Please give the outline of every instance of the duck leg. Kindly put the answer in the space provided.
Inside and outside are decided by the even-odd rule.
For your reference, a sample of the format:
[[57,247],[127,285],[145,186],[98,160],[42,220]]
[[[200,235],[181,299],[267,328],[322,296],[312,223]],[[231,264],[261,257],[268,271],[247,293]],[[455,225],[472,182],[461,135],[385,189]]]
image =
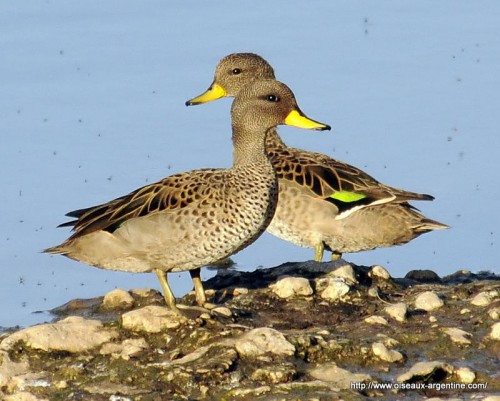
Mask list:
[[324,249],[324,245],[323,242],[320,242],[315,245],[314,250],[315,252],[314,261],[319,262],[321,262],[323,258]]
[[200,276],[201,269],[197,268],[189,271],[194,285],[196,300],[198,305],[202,307],[206,304],[206,297],[203,286]]
[[167,280],[167,273],[157,268],[155,271],[160,282],[161,286],[163,290],[165,302],[172,311],[182,316],[182,314],[176,305],[176,300],[171,290]]

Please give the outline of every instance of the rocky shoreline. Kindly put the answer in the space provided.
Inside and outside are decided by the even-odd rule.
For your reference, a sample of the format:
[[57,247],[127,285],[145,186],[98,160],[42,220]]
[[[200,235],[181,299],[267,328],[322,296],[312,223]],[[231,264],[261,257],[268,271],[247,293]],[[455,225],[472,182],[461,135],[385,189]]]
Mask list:
[[[325,263],[291,263],[247,273],[226,269],[205,283],[209,300],[216,305],[210,311],[195,307],[185,309],[186,318],[175,316],[165,307],[161,295],[156,290],[140,289],[130,291],[116,290],[96,299],[72,301],[52,312],[58,315],[54,323],[39,325],[3,334],[0,338],[0,395],[5,401],[58,400],[154,401],[165,400],[355,400],[381,397],[390,400],[451,399],[500,400],[500,276],[487,272],[475,274],[463,271],[442,278],[428,270],[411,271],[405,278],[395,279],[381,266],[355,266],[342,261]],[[179,303],[194,306],[194,294],[187,294]]]

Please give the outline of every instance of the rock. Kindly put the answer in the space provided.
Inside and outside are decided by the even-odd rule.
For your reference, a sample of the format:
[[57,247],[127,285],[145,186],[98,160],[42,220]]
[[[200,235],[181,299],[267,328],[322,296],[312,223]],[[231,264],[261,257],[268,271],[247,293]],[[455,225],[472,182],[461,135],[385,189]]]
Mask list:
[[499,341],[500,339],[500,322],[499,322],[492,324],[491,330],[489,336],[491,339]]
[[369,324],[373,324],[388,325],[388,321],[383,317],[382,316],[374,315],[375,316],[371,316],[364,319],[365,322]]
[[349,292],[350,288],[344,281],[343,279],[337,278],[325,278],[317,280],[317,290],[321,291],[320,296],[321,298],[329,301],[333,301],[338,300],[345,296]]
[[430,317],[429,315],[429,322],[433,323],[437,322],[437,318],[436,317],[431,315]]
[[39,398],[34,395],[30,393],[25,391],[21,391],[10,395],[5,396],[3,399],[5,401],[48,401],[47,399],[43,398]]
[[424,361],[415,363],[407,372],[402,374],[397,377],[397,381],[399,382],[416,381],[420,378],[425,378],[427,382],[437,371],[441,371],[448,375],[453,373],[453,367],[450,365],[440,361]]
[[390,274],[387,269],[379,265],[376,265],[372,266],[370,271],[368,274],[371,278],[376,277],[383,280],[388,280],[391,278]]
[[455,373],[460,382],[468,384],[473,383],[476,377],[476,375],[470,368],[466,367],[461,367],[457,369],[456,368]]
[[341,389],[351,389],[351,383],[359,383],[373,380],[369,374],[356,374],[344,369],[340,368],[334,363],[328,363],[330,364],[321,365],[308,371],[309,375],[316,379],[332,383]]
[[169,308],[155,305],[152,305],[128,312],[122,315],[122,326],[128,330],[137,331],[141,331],[151,333],[157,333],[167,329],[175,329],[188,320],[184,317],[178,315]]
[[441,308],[444,304],[444,303],[435,292],[431,291],[427,291],[418,295],[414,302],[416,309],[421,309],[427,311],[432,311]]
[[[0,351],[0,389],[6,389],[12,390],[17,387],[17,384],[11,379],[17,376],[23,375],[29,372],[30,368],[28,361],[22,361],[16,362],[11,360],[7,352],[5,351]],[[0,391],[1,396],[1,390]]]
[[406,279],[409,279],[414,280],[421,283],[439,283],[442,281],[440,277],[433,271],[429,270],[410,270],[405,276]]
[[460,314],[463,314],[461,315],[471,313],[471,310],[467,308],[464,308],[460,310]]
[[144,338],[139,338],[135,339],[127,339],[122,342],[118,344],[114,343],[107,343],[103,345],[99,353],[103,355],[111,354],[115,358],[121,358],[127,361],[131,357],[137,356],[143,351],[149,347],[147,343]]
[[327,275],[344,279],[347,284],[352,285],[359,283],[358,282],[356,276],[356,275],[352,266],[348,264],[345,264],[332,271],[332,272]]
[[499,296],[499,291],[495,290],[490,290],[492,291],[485,291],[481,292],[476,295],[471,299],[470,303],[475,306],[486,306],[490,305],[492,301]]
[[129,309],[133,307],[134,303],[134,299],[129,292],[122,289],[114,289],[105,295],[101,306],[105,309]]
[[407,310],[407,306],[404,302],[400,302],[395,304],[387,306],[384,311],[391,317],[400,322],[404,322],[406,319]]
[[374,355],[387,362],[388,362],[392,363],[401,361],[405,358],[403,356],[400,352],[393,350],[389,350],[384,344],[380,342],[377,342],[372,344],[372,351]]
[[286,339],[283,334],[278,331],[271,328],[263,327],[251,330],[245,333],[238,339],[234,341],[235,347],[240,356],[249,357],[254,357],[270,353],[278,355],[293,355],[295,352],[295,346]]
[[467,345],[471,344],[471,341],[466,337],[472,337],[472,334],[469,333],[461,329],[457,328],[444,328],[443,331],[450,337],[453,342],[461,344]]
[[52,324],[44,324],[31,327],[21,330],[7,337],[1,342],[0,347],[5,350],[10,350],[18,341],[23,341],[28,347],[45,351],[65,351],[74,353],[87,351],[113,339],[118,335],[116,331],[104,328],[102,322],[98,320],[85,319],[81,317],[73,316]]
[[296,296],[308,296],[314,294],[308,279],[301,277],[285,276],[278,279],[278,281],[273,284],[269,286],[276,295],[281,298],[290,298]]
[[481,401],[500,401],[500,396],[496,395],[490,395],[492,396],[488,396],[482,399]]

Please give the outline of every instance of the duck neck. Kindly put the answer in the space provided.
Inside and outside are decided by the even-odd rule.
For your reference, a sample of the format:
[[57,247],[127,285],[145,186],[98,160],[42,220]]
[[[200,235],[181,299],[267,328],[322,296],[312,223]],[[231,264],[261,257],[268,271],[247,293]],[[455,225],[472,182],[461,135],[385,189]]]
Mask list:
[[233,124],[232,131],[232,137],[234,150],[233,153],[233,166],[238,166],[258,163],[261,164],[270,164],[269,160],[266,153],[266,147],[265,143],[268,132],[272,129],[268,129],[264,135],[262,131],[247,125],[237,125]]
[[283,142],[276,129],[277,128],[272,128],[274,129],[269,130],[267,135],[266,142],[266,148],[269,149],[280,149],[286,147],[285,143]]

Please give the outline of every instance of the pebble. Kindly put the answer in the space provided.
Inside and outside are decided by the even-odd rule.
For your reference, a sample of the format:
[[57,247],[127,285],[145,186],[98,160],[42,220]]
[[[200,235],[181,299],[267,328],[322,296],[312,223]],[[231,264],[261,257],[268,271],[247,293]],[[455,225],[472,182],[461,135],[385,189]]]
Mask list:
[[407,306],[404,302],[400,302],[395,304],[387,306],[384,311],[390,316],[396,320],[400,322],[402,322],[406,321],[407,307]]
[[421,270],[412,270],[408,272],[405,276],[406,279],[410,279],[423,283],[438,283],[442,281],[441,279],[434,271],[430,270],[423,269]]
[[364,319],[365,322],[369,324],[373,324],[388,325],[388,322],[384,317],[376,315],[374,315]]
[[245,333],[238,339],[234,341],[234,345],[239,354],[246,357],[255,357],[270,353],[278,355],[293,355],[295,352],[295,346],[286,339],[282,333],[274,329],[265,327],[261,327],[249,331]]
[[125,360],[129,360],[130,358],[139,355],[143,351],[149,348],[148,344],[144,338],[139,338],[135,339],[127,339],[120,343],[106,343],[101,347],[100,354],[105,355],[111,354],[115,358],[121,358]]
[[122,326],[126,329],[134,331],[142,331],[152,333],[158,333],[165,329],[174,329],[179,327],[182,323],[186,322],[186,318],[178,315],[169,308],[155,305],[151,305],[122,314]]
[[296,296],[308,296],[313,294],[312,288],[309,282],[306,278],[300,277],[286,276],[280,278],[274,283],[269,286],[274,293],[279,297],[284,299],[289,298]]
[[43,398],[39,398],[34,395],[30,393],[25,391],[21,391],[10,395],[5,396],[3,399],[5,401],[48,401],[47,399]]
[[52,324],[45,324],[33,326],[14,333],[3,340],[0,344],[0,348],[7,350],[11,349],[17,342],[22,341],[29,347],[46,351],[65,351],[74,353],[87,351],[103,344],[117,337],[118,333],[114,330],[104,328],[102,322],[98,320],[85,319],[77,316],[71,316]]
[[380,299],[380,295],[377,287],[373,286],[369,288],[367,293],[369,297]]
[[346,264],[334,270],[330,273],[329,272],[329,276],[338,277],[344,279],[347,284],[353,285],[358,283],[355,272],[352,266],[348,264]]
[[269,383],[274,384],[280,383],[287,382],[291,381],[296,374],[296,370],[294,369],[293,365],[276,365],[272,364],[266,367],[257,368],[250,376],[252,380],[269,384]]
[[431,291],[427,291],[418,295],[415,300],[414,304],[417,309],[421,309],[427,311],[432,311],[441,308],[444,304],[443,300],[439,298],[439,297],[435,292]]
[[421,361],[423,362],[418,362],[413,365],[410,370],[398,376],[397,379],[398,382],[405,382],[423,377],[426,377],[428,381],[430,377],[435,370],[439,369],[451,374],[453,373],[453,368],[452,366],[441,361]]
[[121,289],[114,289],[105,295],[101,306],[106,309],[129,309],[133,307],[135,301],[128,291]]
[[388,347],[392,347],[400,344],[399,341],[384,334],[378,333],[377,336],[378,337],[382,339],[383,339],[384,344]]
[[229,399],[235,399],[240,398],[247,397],[247,399],[255,399],[259,396],[263,394],[267,393],[271,391],[271,387],[266,385],[265,386],[261,386],[250,388],[241,388],[237,387],[230,390],[228,394],[231,398]]
[[226,317],[230,317],[232,316],[232,312],[229,308],[222,306],[218,306],[212,309],[211,308],[211,313],[222,316]]
[[394,363],[394,362],[398,362],[404,359],[403,355],[399,352],[394,350],[389,350],[383,343],[379,342],[376,342],[372,344],[372,351],[374,355],[387,362]]
[[437,322],[437,318],[436,317],[431,315],[430,317],[429,315],[429,322],[433,323]]
[[461,329],[457,328],[443,328],[443,331],[450,337],[453,342],[461,344],[467,345],[471,344],[471,341],[466,337],[472,337],[472,334],[469,333]]
[[308,371],[309,374],[316,379],[327,382],[331,382],[337,387],[341,389],[351,389],[351,383],[358,383],[372,380],[371,376],[367,374],[353,373],[347,370],[343,369],[339,367],[334,363],[329,363],[324,365],[321,365]]
[[485,291],[481,292],[476,295],[471,299],[470,303],[475,306],[487,306],[489,305],[498,297],[499,293],[497,290],[493,290],[489,291]]
[[377,277],[384,280],[387,280],[391,278],[390,274],[387,269],[379,265],[374,265],[373,267],[372,265],[370,272],[367,274],[371,277]]
[[496,320],[498,320],[500,317],[500,307],[494,307],[488,311],[488,315],[489,315],[491,319]]
[[233,296],[245,295],[248,294],[249,290],[248,288],[240,287],[233,289]]
[[461,383],[465,383],[468,384],[473,383],[476,377],[476,374],[468,367],[461,367],[457,369],[456,369],[455,373]]
[[464,308],[460,310],[460,314],[466,314],[471,312],[471,310],[467,308]]
[[500,341],[500,322],[496,322],[498,323],[494,323],[491,328],[490,335],[489,335],[491,339],[495,340]]
[[157,294],[160,295],[162,294],[158,291],[154,289],[148,288],[137,288],[135,289],[131,289],[130,292],[132,294],[138,296],[142,298],[146,298],[151,297]]
[[350,288],[343,279],[339,278],[326,278],[318,280],[318,287],[323,289],[320,294],[320,298],[330,301],[338,300],[343,297],[349,292]]

